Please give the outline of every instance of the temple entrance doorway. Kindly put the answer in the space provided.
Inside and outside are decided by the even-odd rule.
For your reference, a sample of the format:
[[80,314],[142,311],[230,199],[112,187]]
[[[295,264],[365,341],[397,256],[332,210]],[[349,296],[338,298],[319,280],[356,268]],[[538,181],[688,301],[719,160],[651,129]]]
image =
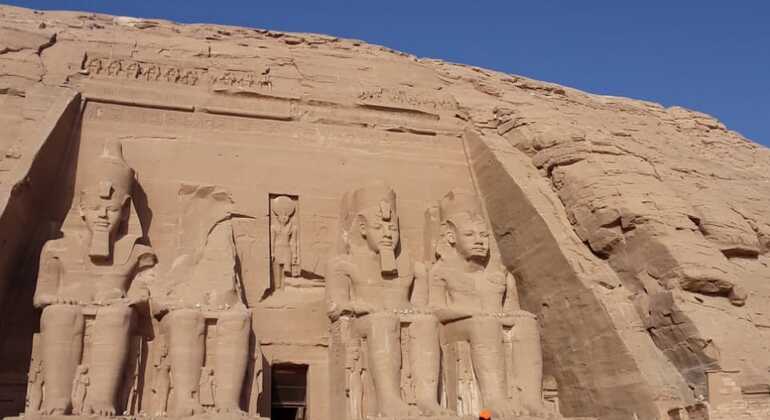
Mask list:
[[272,365],[271,386],[271,394],[272,398],[271,407],[271,420],[305,420],[306,416],[306,393],[308,365],[283,364]]

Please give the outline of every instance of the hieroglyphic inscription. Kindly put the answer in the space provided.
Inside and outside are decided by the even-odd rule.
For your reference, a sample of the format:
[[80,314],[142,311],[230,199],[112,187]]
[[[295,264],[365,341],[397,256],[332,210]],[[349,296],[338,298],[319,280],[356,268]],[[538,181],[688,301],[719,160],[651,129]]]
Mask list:
[[408,91],[404,89],[381,88],[375,88],[362,90],[358,96],[359,100],[365,103],[382,104],[396,104],[418,109],[434,111],[445,109],[456,109],[456,103],[453,99],[445,96],[435,95],[430,95],[422,93]]
[[221,86],[243,88],[272,88],[272,81],[268,77],[269,70],[256,72],[237,70],[223,70],[185,65],[146,62],[128,58],[92,56],[88,55],[83,61],[82,72],[91,78],[112,79],[121,79],[178,84],[190,86]]

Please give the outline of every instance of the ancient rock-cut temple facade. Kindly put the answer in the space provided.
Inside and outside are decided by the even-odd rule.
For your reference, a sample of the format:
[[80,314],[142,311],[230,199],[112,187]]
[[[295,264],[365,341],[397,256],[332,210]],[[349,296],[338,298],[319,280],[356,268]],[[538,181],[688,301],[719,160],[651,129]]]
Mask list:
[[88,417],[333,419],[404,418],[476,418],[482,411],[496,419],[767,419],[770,414],[770,153],[705,114],[635,100],[597,95],[479,68],[419,58],[353,40],[210,25],[179,25],[168,22],[69,12],[42,12],[0,6],[0,417],[63,418]]

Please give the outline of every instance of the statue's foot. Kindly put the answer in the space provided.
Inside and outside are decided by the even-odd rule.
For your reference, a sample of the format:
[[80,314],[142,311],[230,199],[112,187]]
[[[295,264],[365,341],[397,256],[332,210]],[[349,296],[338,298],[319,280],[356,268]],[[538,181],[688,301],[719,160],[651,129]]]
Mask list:
[[171,416],[178,417],[187,417],[202,413],[206,410],[196,401],[192,400],[189,400],[178,403],[169,413]]
[[491,400],[486,403],[484,407],[487,410],[491,411],[493,420],[495,418],[507,418],[514,417],[519,415],[518,411],[513,405],[511,400],[505,399],[497,399],[495,400]]
[[394,399],[391,401],[385,401],[380,404],[380,411],[382,416],[387,417],[400,417],[419,416],[421,411],[417,407],[411,406],[402,400],[400,399]]
[[70,402],[66,399],[51,399],[45,401],[40,411],[44,415],[64,415],[68,413],[70,406]]
[[431,400],[429,401],[424,401],[418,400],[417,405],[422,415],[427,416],[456,416],[456,413],[453,411],[442,407],[436,402]]
[[522,414],[530,416],[540,416],[545,414],[545,408],[542,401],[532,401],[522,400]]
[[86,404],[83,409],[83,414],[91,414],[99,416],[105,416],[110,417],[116,415],[116,410],[114,404],[101,401],[93,401]]
[[246,412],[242,410],[239,406],[235,405],[233,405],[221,406],[221,405],[216,407],[216,411],[221,414],[226,414],[242,416],[246,416],[247,414]]

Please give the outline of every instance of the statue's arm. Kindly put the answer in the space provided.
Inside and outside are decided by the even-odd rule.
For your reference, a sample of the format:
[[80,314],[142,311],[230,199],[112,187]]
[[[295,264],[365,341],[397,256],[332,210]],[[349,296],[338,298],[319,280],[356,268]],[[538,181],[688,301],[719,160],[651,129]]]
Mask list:
[[326,281],[326,292],[327,314],[333,321],[339,318],[344,312],[350,308],[349,271],[348,263],[338,257],[334,257],[329,263],[329,271]]
[[433,311],[439,320],[443,323],[471,317],[472,314],[457,310],[449,307],[447,300],[447,283],[442,271],[438,266],[434,266],[429,275],[430,290],[429,293],[429,306]]
[[58,290],[61,271],[61,264],[59,258],[50,251],[49,244],[46,244],[42,250],[40,259],[37,283],[35,293],[33,299],[33,305],[37,308],[42,308],[58,301]]
[[437,310],[446,308],[447,306],[446,291],[447,293],[446,282],[439,270],[435,265],[428,274],[429,293],[428,294],[428,303],[430,307]]
[[126,295],[129,305],[133,306],[140,303],[144,303],[148,301],[150,296],[150,285],[156,280],[156,273],[154,268],[157,263],[157,258],[153,250],[149,246],[137,244],[134,251],[137,253],[136,265],[134,275]]
[[420,262],[416,262],[414,266],[414,279],[412,287],[412,292],[410,300],[413,305],[418,308],[426,308],[429,304],[429,294],[428,276],[426,268],[424,264]]
[[519,298],[515,276],[507,270],[505,272],[505,283],[506,287],[505,292],[505,300],[503,304],[503,311],[506,313],[510,313],[515,312],[520,310],[520,305]]

